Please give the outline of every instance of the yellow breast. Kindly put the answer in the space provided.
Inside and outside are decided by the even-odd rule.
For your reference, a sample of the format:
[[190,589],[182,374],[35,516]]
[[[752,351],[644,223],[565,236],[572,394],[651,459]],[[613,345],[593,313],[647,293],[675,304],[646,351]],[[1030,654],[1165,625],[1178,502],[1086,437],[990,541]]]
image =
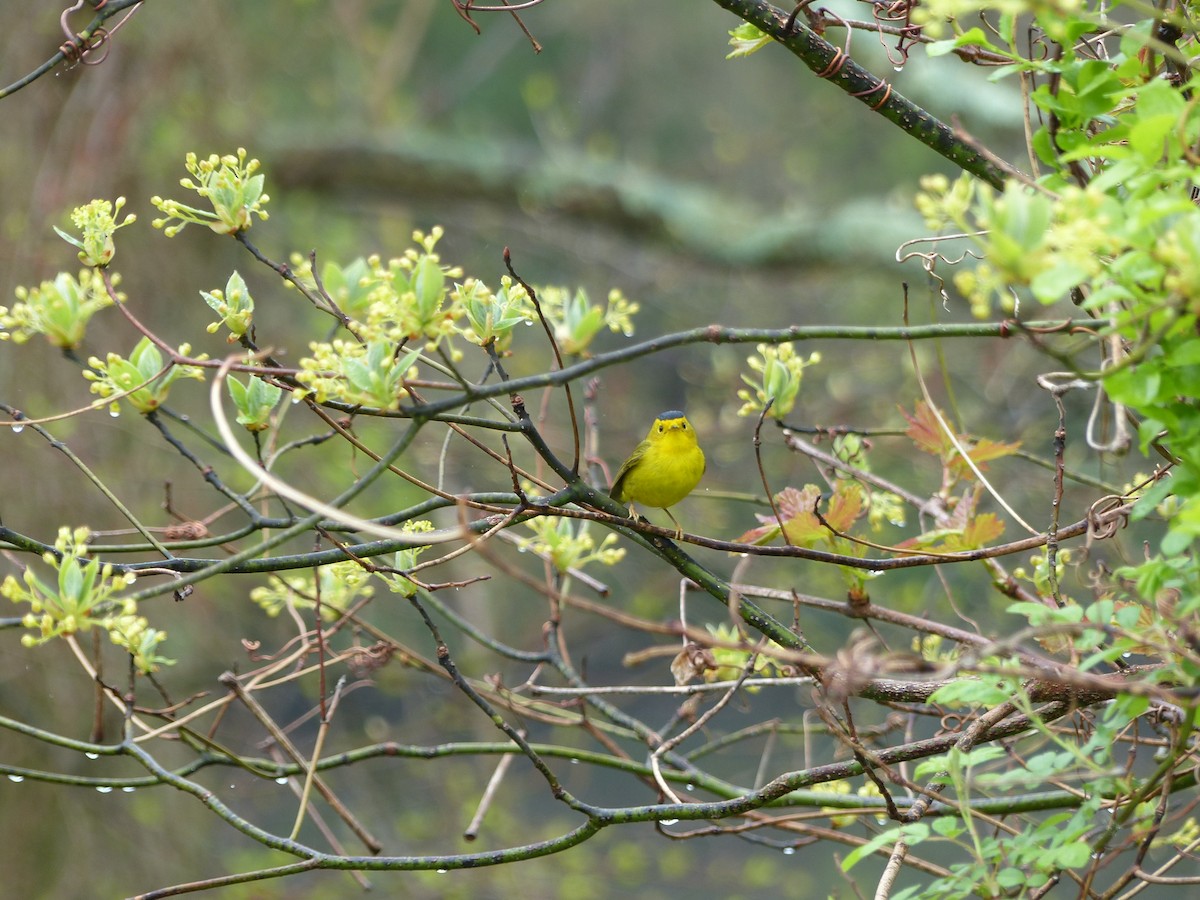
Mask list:
[[649,438],[641,456],[623,477],[620,492],[624,500],[644,506],[665,509],[679,502],[696,487],[705,471],[705,458],[695,439],[694,432],[689,428],[669,428]]

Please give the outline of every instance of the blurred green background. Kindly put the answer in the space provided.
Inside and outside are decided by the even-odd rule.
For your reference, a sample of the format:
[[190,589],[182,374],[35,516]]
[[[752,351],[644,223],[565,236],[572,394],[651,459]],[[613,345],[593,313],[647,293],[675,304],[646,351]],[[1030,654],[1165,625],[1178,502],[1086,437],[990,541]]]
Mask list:
[[[917,267],[893,262],[897,244],[921,233],[910,200],[920,174],[951,171],[943,160],[809,72],[779,48],[727,62],[730,15],[711,3],[548,2],[522,15],[544,50],[538,55],[509,17],[480,14],[477,36],[445,0],[307,2],[210,0],[202,4],[149,3],[116,34],[104,64],[57,71],[0,103],[0,298],[76,265],[74,251],[52,233],[84,201],[126,195],[140,222],[120,233],[116,266],[135,313],[168,340],[221,356],[228,346],[202,330],[210,315],[197,292],[220,287],[237,267],[257,297],[259,339],[295,361],[319,321],[236,243],[192,227],[170,242],[152,227],[151,195],[181,197],[184,153],[229,153],[242,145],[264,162],[272,216],[250,236],[274,260],[315,249],[322,261],[403,252],[413,230],[443,225],[442,257],[495,286],[505,245],[528,282],[583,287],[596,299],[615,286],[641,305],[636,338],[708,324],[771,326],[817,323],[900,325],[903,281],[911,283],[914,321],[927,321],[942,301]],[[0,823],[8,848],[4,893],[16,897],[105,897],[285,861],[235,834],[192,801],[164,790],[100,793],[6,781],[0,784]],[[848,888],[834,876],[827,847],[795,853],[736,839],[672,842],[643,827],[612,829],[570,853],[486,871],[371,875],[381,895],[421,897],[822,897]],[[753,420],[735,417],[746,348],[700,345],[605,371],[597,399],[605,459],[614,467],[660,409],[685,406],[711,460],[704,486],[677,511],[691,530],[731,539],[755,524],[752,505],[705,499],[705,491],[761,492],[751,448]],[[329,778],[392,853],[462,852],[550,837],[576,822],[519,760],[475,846],[459,839],[495,761],[487,758],[446,762],[377,761]],[[202,479],[129,410],[118,420],[98,412],[51,427],[142,515],[159,522],[165,481],[184,514],[202,516],[214,503]],[[387,739],[411,743],[499,737],[450,690],[393,665],[344,701],[331,751]],[[809,372],[796,422],[896,428],[919,394],[904,345],[828,345],[821,366]],[[251,580],[150,611],[182,664],[164,675],[178,695],[216,688],[216,674],[248,663],[240,639],[279,643],[289,623],[268,620],[247,601]],[[67,462],[29,433],[0,433],[0,512],[6,525],[49,541],[59,522],[117,529],[125,523]],[[910,97],[1018,159],[1015,96],[951,61],[919,58],[897,73],[876,39],[859,34],[854,54]],[[1031,351],[999,342],[945,348],[961,408],[988,410],[988,419],[964,424],[994,439],[1031,438],[1044,456],[1055,419],[1051,402],[1028,403]],[[0,634],[0,712],[78,738],[87,738],[90,686],[59,645],[25,652],[13,630]],[[38,417],[90,402],[79,371],[37,340],[21,348],[0,344],[0,399]],[[545,612],[537,598],[512,588],[471,588],[446,599],[500,639],[536,649]],[[6,3],[0,10],[0,80],[9,83],[47,58],[61,42],[56,9]],[[668,682],[664,660],[630,674],[620,659],[647,641],[570,611],[566,622],[595,682]],[[646,616],[674,619],[677,581],[633,548],[626,566],[604,574],[614,604]],[[295,808],[288,790],[235,772],[210,770],[198,777],[247,816],[286,832]],[[12,764],[100,775],[137,774],[131,764],[88,761],[0,731],[0,759]],[[220,897],[343,897],[357,890],[347,874],[320,873],[217,892]],[[584,767],[561,766],[569,788],[597,802],[651,802],[652,792]],[[839,596],[836,575],[758,560],[745,579]],[[916,611],[942,597],[943,586],[926,574],[893,574],[873,591]],[[937,468],[895,442],[880,467],[917,491],[935,489]],[[112,311],[97,317],[82,355],[130,351],[136,337]],[[529,675],[455,636],[456,659],[473,677],[497,670],[512,685]],[[750,700],[737,718],[796,717],[808,695],[779,691]],[[777,488],[814,479],[810,469],[769,440],[764,459]],[[345,470],[322,471],[320,450],[287,473],[318,495],[343,487]],[[519,335],[509,367],[516,374],[545,370],[552,360],[534,331]],[[433,653],[407,608],[375,606],[381,626]],[[759,745],[713,764],[724,777],[752,783]],[[507,489],[491,468],[452,470],[453,489]],[[306,712],[314,697],[299,690],[274,695],[280,720]],[[806,631],[836,648],[849,626],[814,616]],[[184,382],[171,406],[203,416],[205,391]],[[643,700],[631,708],[651,723],[667,722],[677,702]],[[771,773],[803,764],[802,745],[781,740]],[[560,449],[569,445],[560,397],[546,431]],[[1035,469],[1014,491],[1043,497],[1050,475]],[[966,580],[966,603],[985,602],[987,582]],[[700,598],[688,606],[696,621],[723,619]],[[404,501],[398,493],[356,510],[375,515]],[[1002,462],[996,478],[1009,485],[1027,469]],[[701,551],[700,557],[727,575],[734,561]],[[920,347],[921,362],[934,372],[933,347]],[[938,317],[967,318],[965,309],[937,310]],[[434,460],[438,447],[422,447],[415,459]],[[605,333],[600,351],[627,339]],[[223,735],[252,723],[226,721]],[[311,747],[311,727],[295,736]]]

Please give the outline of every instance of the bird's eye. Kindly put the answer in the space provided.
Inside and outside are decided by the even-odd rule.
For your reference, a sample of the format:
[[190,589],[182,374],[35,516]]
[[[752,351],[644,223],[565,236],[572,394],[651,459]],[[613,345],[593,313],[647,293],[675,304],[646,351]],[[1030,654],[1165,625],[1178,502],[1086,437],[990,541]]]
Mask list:
[[661,423],[658,427],[658,430],[661,434],[664,430],[664,427]]

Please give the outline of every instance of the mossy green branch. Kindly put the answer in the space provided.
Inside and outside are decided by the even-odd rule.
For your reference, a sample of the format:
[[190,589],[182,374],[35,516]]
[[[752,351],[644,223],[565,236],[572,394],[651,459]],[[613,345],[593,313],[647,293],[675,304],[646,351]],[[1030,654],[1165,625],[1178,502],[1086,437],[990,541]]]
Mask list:
[[1027,331],[1043,337],[1050,333],[1072,334],[1075,329],[1099,329],[1109,326],[1108,319],[1079,319],[1022,321],[1013,320],[896,326],[793,325],[782,328],[740,328],[712,324],[659,336],[596,355],[560,369],[474,386],[469,390],[415,407],[402,406],[399,411],[360,408],[352,410],[361,415],[393,416],[402,418],[419,416],[431,420],[459,410],[466,404],[510,394],[527,393],[535,389],[562,385],[579,380],[595,372],[670,349],[697,344],[796,343],[813,340],[908,341],[961,338],[1017,338]]
[[[95,10],[95,15],[85,28],[75,34],[76,47],[89,47],[93,50],[101,45],[95,40],[103,23],[120,13],[137,6],[145,0],[110,0],[100,9],[94,9],[98,5],[93,3],[89,6]],[[69,61],[68,54],[61,48],[45,62],[13,83],[5,87],[0,87],[0,99],[7,97],[41,77],[58,66]]]
[[798,17],[789,33],[785,31],[789,15],[764,0],[714,0],[717,4],[768,34],[794,54],[817,75],[832,83],[965,171],[998,189],[1015,171],[1007,171],[1002,165],[966,141],[949,126],[903,96],[884,80],[861,66],[809,28]]

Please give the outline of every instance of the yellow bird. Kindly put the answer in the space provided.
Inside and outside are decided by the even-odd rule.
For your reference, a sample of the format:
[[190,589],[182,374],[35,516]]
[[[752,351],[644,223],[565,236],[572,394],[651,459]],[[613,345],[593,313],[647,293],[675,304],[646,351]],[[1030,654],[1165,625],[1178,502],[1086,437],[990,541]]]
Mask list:
[[694,490],[706,470],[705,457],[697,442],[695,432],[682,411],[670,410],[660,414],[653,424],[646,439],[641,442],[619,469],[610,491],[610,496],[619,503],[632,503],[662,509],[676,526],[676,540],[682,536],[682,527],[668,509]]

